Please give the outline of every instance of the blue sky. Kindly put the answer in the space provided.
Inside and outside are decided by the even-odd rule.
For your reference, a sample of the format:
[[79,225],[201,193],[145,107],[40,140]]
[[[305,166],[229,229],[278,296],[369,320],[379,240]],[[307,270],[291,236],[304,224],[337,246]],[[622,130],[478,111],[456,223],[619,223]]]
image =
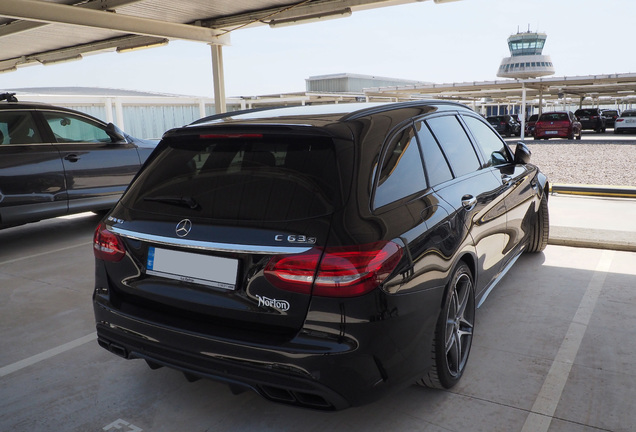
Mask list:
[[[272,29],[266,26],[239,30],[232,34],[232,45],[223,49],[227,96],[244,96],[304,91],[306,78],[322,74],[352,73],[441,83],[494,80],[502,58],[509,55],[506,39],[517,31],[536,30],[547,33],[548,37],[543,53],[551,56],[558,76],[636,73],[636,57],[633,53],[633,31],[636,14],[636,0],[468,0],[438,5],[431,0],[405,5],[355,12],[351,17],[317,23]],[[57,65],[24,67],[15,72],[0,74],[0,89],[24,87],[93,86],[203,96],[213,96],[210,47],[205,44],[173,41],[168,46],[124,54],[110,53],[88,56],[80,61]]]

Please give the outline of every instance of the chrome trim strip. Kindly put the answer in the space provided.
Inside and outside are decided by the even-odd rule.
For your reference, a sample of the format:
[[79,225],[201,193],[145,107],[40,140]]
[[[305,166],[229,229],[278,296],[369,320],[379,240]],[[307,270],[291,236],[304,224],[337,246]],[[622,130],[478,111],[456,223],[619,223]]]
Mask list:
[[258,254],[296,254],[305,252],[311,249],[311,247],[291,247],[271,246],[219,243],[193,240],[172,238],[149,234],[130,231],[112,226],[107,229],[112,232],[124,237],[134,240],[145,241],[168,246],[184,247],[209,251]]
[[483,304],[491,292],[500,281],[508,272],[512,267],[516,261],[520,258],[526,248],[524,247],[519,253],[518,255],[514,257],[498,276],[491,284],[486,291],[482,297],[477,307],[478,308]]

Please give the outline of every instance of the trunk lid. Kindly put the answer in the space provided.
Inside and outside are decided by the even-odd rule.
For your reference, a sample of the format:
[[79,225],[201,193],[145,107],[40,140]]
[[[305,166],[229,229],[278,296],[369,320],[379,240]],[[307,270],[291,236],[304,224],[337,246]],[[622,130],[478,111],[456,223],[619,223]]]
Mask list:
[[333,139],[328,137],[294,133],[227,133],[214,130],[166,139],[106,221],[107,229],[122,238],[127,253],[125,259],[116,265],[108,263],[109,273],[122,308],[129,307],[149,320],[219,335],[228,332],[244,331],[248,334],[291,335],[302,328],[312,294],[283,289],[267,280],[266,269],[269,261],[327,246],[332,215],[342,204],[340,177]]

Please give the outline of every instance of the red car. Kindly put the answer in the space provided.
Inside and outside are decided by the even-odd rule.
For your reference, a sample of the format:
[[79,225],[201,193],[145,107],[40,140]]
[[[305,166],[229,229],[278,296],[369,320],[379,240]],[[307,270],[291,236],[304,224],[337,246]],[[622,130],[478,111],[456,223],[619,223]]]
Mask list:
[[546,139],[558,137],[563,138],[580,140],[582,127],[580,122],[576,118],[572,112],[568,111],[562,111],[560,112],[551,112],[541,114],[535,125],[534,135],[534,139]]

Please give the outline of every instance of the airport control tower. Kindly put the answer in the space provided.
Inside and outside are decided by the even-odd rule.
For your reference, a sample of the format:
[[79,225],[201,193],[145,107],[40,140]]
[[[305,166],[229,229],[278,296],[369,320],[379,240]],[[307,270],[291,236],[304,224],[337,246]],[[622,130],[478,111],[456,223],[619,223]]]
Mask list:
[[550,56],[543,55],[542,52],[547,37],[546,33],[532,32],[529,31],[525,33],[518,33],[513,35],[508,38],[508,43],[511,56],[503,59],[499,68],[497,75],[498,77],[523,79],[534,78],[551,75],[555,73],[553,65]]

